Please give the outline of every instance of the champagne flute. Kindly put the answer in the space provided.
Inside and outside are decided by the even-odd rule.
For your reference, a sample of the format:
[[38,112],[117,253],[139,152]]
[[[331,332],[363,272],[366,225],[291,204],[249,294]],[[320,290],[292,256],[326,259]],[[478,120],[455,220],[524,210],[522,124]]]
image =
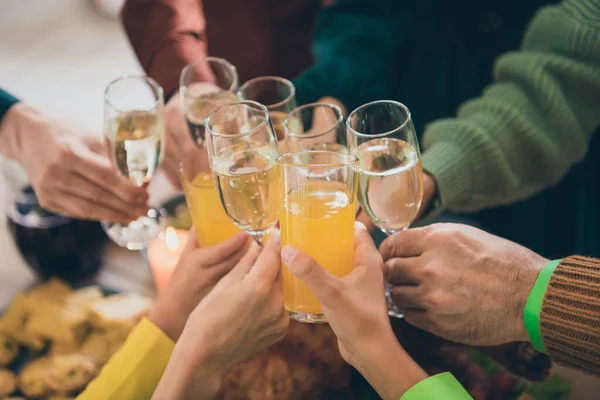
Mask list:
[[337,105],[324,103],[310,103],[296,108],[288,115],[283,124],[289,152],[298,152],[304,150],[322,150],[335,151],[347,153],[349,149],[344,145],[346,133],[344,123],[344,119],[342,111]]
[[221,105],[238,101],[235,91],[238,86],[238,75],[235,67],[224,59],[212,57],[199,59],[185,67],[182,71],[180,78],[180,94],[186,120],[193,139],[197,145],[196,149],[181,161],[181,174],[182,186],[197,235],[199,242],[204,246],[213,246],[240,232],[239,228],[233,224],[224,211],[214,184],[206,148],[204,120],[209,113]]
[[[123,76],[112,81],[105,90],[104,125],[104,132],[109,144],[113,163],[121,174],[137,186],[147,186],[159,161],[160,149],[160,142],[164,132],[163,110],[164,106],[163,89],[153,80],[146,76]],[[164,210],[150,209],[146,214],[126,225],[116,222],[103,221],[102,226],[109,237],[120,246],[133,250],[141,250],[153,239],[162,233],[166,225],[166,217]]]
[[214,57],[201,58],[186,66],[182,71],[180,77],[180,94],[185,116],[194,142],[202,148],[205,144],[205,134],[204,121],[207,115],[216,108],[222,105],[238,101],[238,97],[235,93],[238,87],[239,82],[236,68],[225,59]]
[[242,100],[253,100],[265,105],[267,109],[278,140],[281,141],[285,138],[283,125],[284,121],[290,112],[296,108],[295,87],[289,80],[280,77],[272,76],[265,76],[252,79],[248,81],[239,88],[238,95]]
[[[409,109],[399,102],[385,100],[368,103],[357,108],[349,116],[347,122],[348,143],[352,151],[359,159],[359,180],[358,195],[360,204],[376,226],[389,236],[397,232],[406,230],[415,219],[420,208],[423,194],[423,176],[418,141]],[[389,315],[400,318],[404,315],[392,302],[390,296],[390,284],[386,288]]]
[[[354,243],[354,226],[356,205],[357,179],[357,157],[351,154],[332,151],[302,151],[283,155],[277,159],[281,181],[280,226],[282,246],[293,245],[312,257],[330,273],[339,277],[344,276],[353,270]],[[284,303],[290,317],[298,321],[314,323],[327,321],[320,304],[307,286],[298,278],[294,277],[287,268],[283,268]]]
[[205,120],[205,128],[209,135],[207,145],[212,169],[216,176],[216,185],[222,205],[227,214],[238,227],[246,231],[260,244],[278,220],[279,196],[279,179],[275,161],[278,156],[277,140],[266,107],[256,101],[241,101],[236,103],[221,106],[210,113]]

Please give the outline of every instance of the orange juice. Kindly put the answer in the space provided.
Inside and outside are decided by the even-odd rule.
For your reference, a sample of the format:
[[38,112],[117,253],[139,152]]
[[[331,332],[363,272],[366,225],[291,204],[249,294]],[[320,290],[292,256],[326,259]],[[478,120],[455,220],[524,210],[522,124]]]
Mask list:
[[241,231],[230,219],[225,212],[223,208],[214,185],[211,173],[207,172],[201,172],[195,176],[191,183],[184,178],[182,180],[186,200],[196,231],[199,242],[203,247],[215,245],[222,242]]
[[[293,189],[285,196],[280,213],[281,247],[289,244],[293,245],[315,259],[321,266],[334,275],[340,277],[349,273],[353,268],[354,241],[355,197],[342,182],[321,181],[309,182],[304,186]],[[319,303],[307,286],[299,279],[293,276],[284,265],[283,272],[285,306],[288,311],[295,313],[322,315],[323,311]]]

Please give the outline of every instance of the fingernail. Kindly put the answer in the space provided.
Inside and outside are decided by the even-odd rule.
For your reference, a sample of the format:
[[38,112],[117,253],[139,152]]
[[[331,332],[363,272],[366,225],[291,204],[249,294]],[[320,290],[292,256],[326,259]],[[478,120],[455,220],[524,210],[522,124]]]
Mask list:
[[286,264],[290,264],[298,253],[298,249],[290,245],[288,245],[283,248],[281,252],[281,256],[283,260]]
[[360,229],[367,230],[366,226],[361,222],[356,220],[354,225],[356,229]]

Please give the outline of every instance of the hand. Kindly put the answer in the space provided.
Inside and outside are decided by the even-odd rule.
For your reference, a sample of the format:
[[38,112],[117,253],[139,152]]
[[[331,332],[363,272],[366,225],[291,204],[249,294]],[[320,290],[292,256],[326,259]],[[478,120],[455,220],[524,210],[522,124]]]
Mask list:
[[0,150],[8,157],[16,160],[24,167],[41,206],[49,210],[75,218],[124,222],[128,222],[147,212],[146,204],[148,196],[144,188],[137,187],[119,175],[110,162],[107,143],[102,137],[63,121],[42,115],[29,106],[19,103],[10,108],[0,128],[1,137]]
[[[343,278],[337,278],[325,270],[310,257],[292,246],[286,246],[282,252],[282,256],[290,271],[307,285],[319,301],[332,329],[338,338],[340,353],[345,360],[359,370],[384,399],[398,399],[413,385],[426,378],[426,374],[408,356],[397,341],[390,325],[384,293],[383,262],[364,225],[357,223],[355,229],[354,270]],[[402,370],[404,379],[397,379]]]
[[289,318],[284,310],[283,301],[279,239],[274,234],[262,251],[256,244],[252,244],[249,251],[230,273],[226,275],[193,311],[188,320],[161,381],[153,397],[157,399],[207,399],[215,396],[225,375],[232,367],[249,358],[284,337],[289,323]]
[[472,227],[458,224],[435,224],[422,228],[417,228],[395,234],[384,241],[380,248],[392,285],[392,299],[397,306],[405,310],[404,316],[409,323],[448,340],[473,345],[493,345],[516,341],[529,341],[523,322],[523,312],[527,298],[540,270],[547,264],[548,260],[521,246]]
[[252,240],[247,234],[243,232],[215,246],[200,249],[195,233],[195,229],[191,228],[187,243],[164,294],[160,296],[149,314],[149,319],[174,341],[178,340],[190,314],[200,302],[214,287],[242,258],[247,252]]

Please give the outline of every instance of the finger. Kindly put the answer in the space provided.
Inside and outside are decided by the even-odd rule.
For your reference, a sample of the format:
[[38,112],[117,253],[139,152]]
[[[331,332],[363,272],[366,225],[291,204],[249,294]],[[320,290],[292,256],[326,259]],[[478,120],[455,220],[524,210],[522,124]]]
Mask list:
[[367,229],[369,233],[371,233],[376,230],[376,226],[368,216],[365,211],[361,208],[358,212],[356,219],[357,221],[362,223]]
[[420,284],[423,279],[421,275],[421,260],[417,257],[413,257],[409,258],[391,258],[385,262],[385,268],[387,280],[391,283],[401,285],[405,284],[412,285]]
[[200,248],[199,243],[197,238],[195,226],[192,226],[189,230],[187,239],[183,250],[181,254],[180,259],[184,259],[194,250]]
[[87,151],[85,151],[77,156],[78,167],[76,168],[75,173],[105,190],[110,192],[122,200],[140,206],[145,206],[148,199],[148,195],[144,188],[135,186],[131,183],[119,175],[113,168],[109,160],[97,154]]
[[272,230],[268,241],[252,269],[249,271],[248,275],[258,280],[266,282],[274,282],[281,270],[281,257],[280,238],[278,230]]
[[286,266],[292,273],[295,276],[302,280],[309,288],[320,302],[324,305],[336,297],[335,294],[339,292],[339,279],[328,272],[312,258],[293,246],[289,245],[283,248],[282,253],[282,257]]
[[111,208],[108,208],[100,204],[96,204],[79,197],[73,196],[69,193],[63,192],[58,192],[53,195],[54,199],[50,201],[47,205],[43,205],[45,208],[72,218],[101,221],[100,220],[119,222],[125,224],[129,223],[132,219],[118,212]]
[[379,250],[384,260],[385,261],[393,257],[415,257],[421,255],[424,250],[425,233],[422,228],[414,228],[405,231],[399,232],[388,238],[381,244]]
[[210,265],[217,264],[223,261],[245,245],[249,239],[247,232],[240,232],[227,240],[214,246],[208,247],[201,249],[203,253],[204,265]]
[[247,252],[237,265],[232,269],[226,277],[228,280],[239,281],[243,279],[249,272],[257,261],[262,249],[256,242],[252,241]]
[[402,285],[400,286],[393,286],[390,291],[391,297],[394,304],[401,309],[426,309],[420,300],[422,292],[422,290],[419,286],[409,285]]
[[106,208],[112,209],[118,213],[122,214],[126,218],[134,219],[147,212],[147,207],[142,207],[135,204],[124,201],[112,193],[93,183],[75,173],[72,173],[69,180],[60,180],[58,183],[60,190],[75,197],[80,197],[94,204],[100,205]]
[[355,257],[355,265],[376,266],[382,267],[382,259],[366,227],[361,222],[355,222],[355,247],[354,251]]

